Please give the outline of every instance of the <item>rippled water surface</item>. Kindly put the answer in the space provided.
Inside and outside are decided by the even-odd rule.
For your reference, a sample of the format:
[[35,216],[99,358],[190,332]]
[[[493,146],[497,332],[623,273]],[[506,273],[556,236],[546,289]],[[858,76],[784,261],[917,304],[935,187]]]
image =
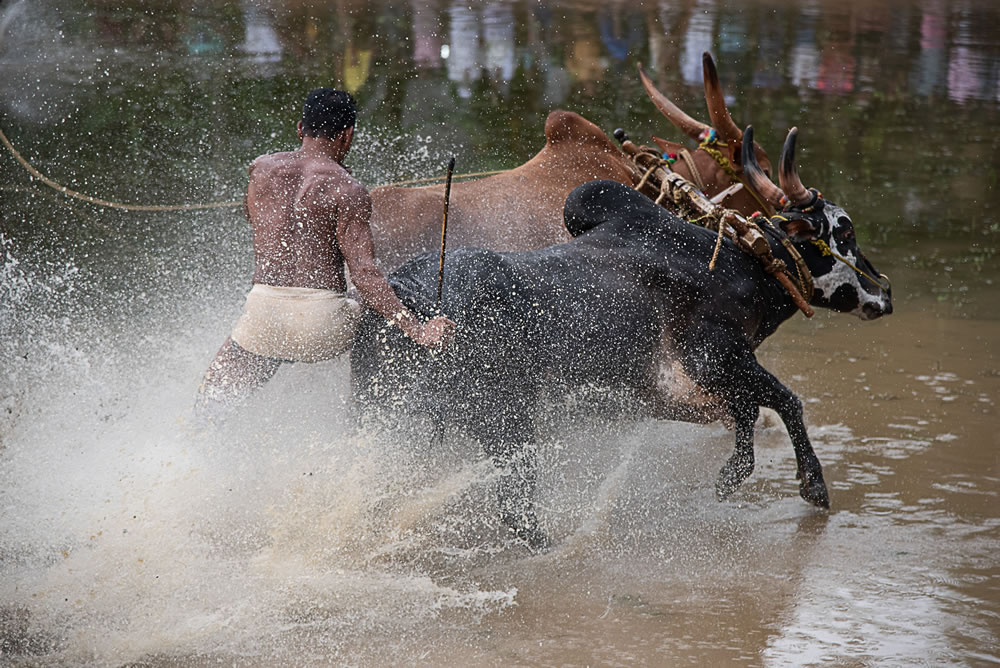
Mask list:
[[462,172],[514,167],[542,148],[544,118],[553,108],[576,110],[605,129],[681,139],[641,92],[637,61],[691,114],[705,118],[700,79],[701,52],[713,52],[737,123],[750,123],[773,157],[790,125],[800,127],[800,173],[852,214],[867,255],[893,279],[896,313],[870,324],[832,313],[793,318],[762,346],[758,357],[803,399],[810,434],[830,486],[832,510],[822,513],[799,499],[789,438],[773,415],[758,422],[755,474],[727,503],[714,500],[714,477],[732,450],[732,435],[720,425],[601,422],[561,402],[542,406],[540,515],[556,546],[540,555],[508,542],[494,519],[494,470],[473,445],[449,434],[442,446],[355,429],[346,360],[283,368],[240,418],[223,429],[197,428],[190,412],[199,378],[239,312],[250,275],[249,231],[237,207],[184,211],[130,211],[69,198],[33,177],[4,148],[0,166],[0,658],[14,665],[987,665],[1000,663],[1000,419],[998,123],[1000,119],[1000,11],[987,1],[554,3],[510,2],[367,3],[6,0],[0,3],[0,129],[41,174],[86,195],[124,204],[229,203],[241,199],[248,162],[259,153],[295,147],[295,118],[306,90],[323,84],[349,88],[360,102],[359,137],[347,163],[368,185],[438,175],[453,153]]

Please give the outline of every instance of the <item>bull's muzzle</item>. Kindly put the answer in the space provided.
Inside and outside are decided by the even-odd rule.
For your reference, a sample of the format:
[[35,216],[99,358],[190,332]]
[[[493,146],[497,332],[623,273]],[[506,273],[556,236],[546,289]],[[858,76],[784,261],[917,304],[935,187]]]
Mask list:
[[879,273],[879,278],[877,282],[883,294],[878,298],[863,303],[861,307],[862,315],[863,319],[868,320],[876,319],[882,316],[892,314],[893,308],[891,297],[891,283],[887,275]]

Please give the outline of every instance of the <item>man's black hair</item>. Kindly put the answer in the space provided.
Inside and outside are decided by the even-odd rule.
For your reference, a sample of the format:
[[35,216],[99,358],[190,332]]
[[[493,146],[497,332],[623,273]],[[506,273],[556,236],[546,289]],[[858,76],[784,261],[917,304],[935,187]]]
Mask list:
[[356,121],[356,104],[354,98],[346,91],[323,88],[318,88],[309,93],[304,104],[302,120],[302,130],[304,135],[311,137],[333,138],[346,129],[354,126]]

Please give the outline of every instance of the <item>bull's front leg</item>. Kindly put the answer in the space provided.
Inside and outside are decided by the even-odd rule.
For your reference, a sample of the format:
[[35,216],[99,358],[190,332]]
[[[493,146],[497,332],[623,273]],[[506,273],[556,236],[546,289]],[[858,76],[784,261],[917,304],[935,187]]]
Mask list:
[[736,442],[733,454],[720,471],[716,484],[716,495],[721,500],[731,495],[751,474],[755,465],[753,436],[755,423],[759,415],[759,407],[748,397],[741,397],[730,403],[729,412],[735,426]]
[[766,370],[757,366],[764,378],[762,385],[767,389],[762,393],[761,404],[778,412],[791,439],[797,462],[797,476],[799,480],[800,496],[814,505],[825,508],[830,506],[828,493],[822,473],[822,467],[808,437],[804,423],[802,404],[798,397]]
[[731,493],[751,473],[753,466],[753,428],[759,412],[759,405],[776,411],[782,419],[791,440],[797,461],[797,474],[802,498],[819,507],[829,508],[829,498],[822,472],[822,467],[808,437],[803,420],[803,411],[801,402],[792,391],[766,370],[751,356],[736,367],[734,376],[740,380],[731,402],[731,411],[737,424],[737,442],[734,454],[721,471],[717,489],[721,497]]
[[721,470],[716,485],[717,496],[726,498],[748,478],[754,467],[753,436],[760,405],[777,411],[789,434],[796,457],[801,496],[814,505],[829,508],[829,500],[819,461],[808,439],[802,417],[802,404],[791,391],[760,365],[738,329],[723,323],[706,319],[701,327],[693,328],[681,347],[684,352],[683,363],[686,372],[704,391],[722,398],[735,426],[736,442],[733,454]]

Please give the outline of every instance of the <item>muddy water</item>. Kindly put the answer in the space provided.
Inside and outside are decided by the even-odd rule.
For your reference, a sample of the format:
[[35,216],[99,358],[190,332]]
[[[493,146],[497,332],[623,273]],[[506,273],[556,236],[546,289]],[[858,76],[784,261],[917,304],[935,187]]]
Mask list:
[[677,138],[640,94],[633,63],[642,60],[692,113],[700,113],[697,71],[701,50],[714,50],[738,122],[752,122],[773,156],[789,124],[801,126],[802,176],[851,212],[870,259],[893,279],[897,311],[872,324],[829,313],[789,321],[759,350],[762,361],[800,395],[831,493],[832,511],[819,512],[798,499],[790,443],[773,416],[758,423],[755,474],[729,502],[714,500],[713,477],[732,449],[732,436],[719,425],[605,423],[562,404],[542,406],[540,515],[556,546],[537,556],[505,541],[494,519],[492,470],[473,446],[449,435],[442,448],[356,429],[344,361],[283,369],[240,417],[217,430],[194,425],[190,407],[200,375],[236,317],[249,277],[248,231],[235,210],[135,214],[69,200],[33,180],[5,153],[0,165],[0,653],[12,665],[874,665],[988,665],[1000,662],[999,501],[1000,291],[996,132],[1000,58],[991,3],[898,2],[886,7],[822,2],[729,4],[705,2],[605,8],[586,4],[361,4],[316,9],[307,3],[104,3],[0,3],[0,127],[41,171],[76,190],[118,202],[221,202],[240,198],[247,161],[260,152],[294,146],[293,114],[305,89],[330,83],[355,89],[366,119],[351,167],[370,184],[437,173],[454,152],[469,170],[510,167],[539,149],[545,113],[555,107],[577,110],[605,127]]

